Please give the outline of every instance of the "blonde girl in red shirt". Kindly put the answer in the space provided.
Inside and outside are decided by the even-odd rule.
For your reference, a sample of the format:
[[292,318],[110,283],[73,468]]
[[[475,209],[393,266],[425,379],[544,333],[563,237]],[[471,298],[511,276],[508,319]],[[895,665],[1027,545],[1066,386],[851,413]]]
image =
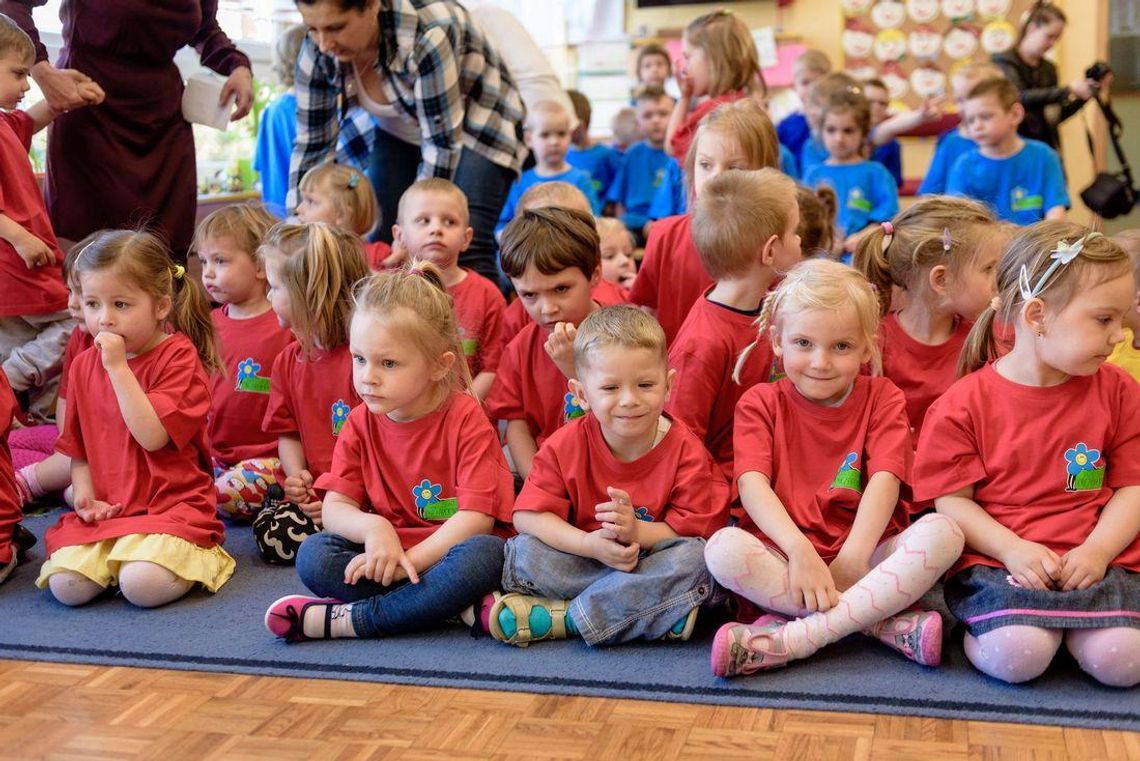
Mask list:
[[[299,187],[300,201],[296,210],[297,220],[302,223],[323,222],[364,238],[376,230],[381,218],[379,206],[371,183],[363,173],[351,166],[329,162],[312,167],[302,178]],[[387,262],[392,250],[388,242],[365,242],[366,257],[370,268],[376,270],[397,262]],[[400,259],[406,258],[406,253],[402,253]]]
[[419,261],[408,270],[375,274],[356,288],[349,340],[352,359],[352,380],[363,402],[349,415],[338,441],[331,468],[316,480],[315,488],[323,497],[324,532],[307,538],[298,553],[297,572],[307,587],[321,597],[285,596],[269,607],[264,620],[270,632],[291,642],[324,638],[385,636],[431,627],[458,616],[475,624],[474,605],[498,585],[503,565],[503,540],[492,534],[498,522],[509,522],[513,500],[513,481],[494,428],[474,395],[459,335],[457,319],[438,267]]
[[[883,359],[883,374],[902,390],[907,401],[907,415],[916,442],[928,406],[956,380],[959,356],[973,322],[995,294],[997,260],[1006,237],[987,207],[969,199],[945,196],[929,196],[921,199],[887,223],[883,223],[861,239],[852,264],[876,287],[883,316],[880,337]],[[893,289],[899,289],[901,307],[891,312]]]
[[[1140,389],[1131,377],[1105,360],[1123,335],[1123,318],[1134,308],[1136,287],[1130,257],[1113,241],[1076,224],[1049,221],[1022,229],[1005,248],[997,269],[998,294],[973,327],[962,358],[966,374],[931,407],[918,445],[915,498],[933,499],[939,513],[955,519],[966,536],[966,549],[945,583],[947,606],[966,625],[965,653],[978,670],[1007,682],[1025,682],[1045,672],[1063,643],[1083,669],[1101,683],[1126,688],[1140,683]],[[1013,347],[1003,355],[994,336],[995,321],[1013,326]]]
[[720,530],[709,540],[704,557],[713,576],[723,586],[769,612],[752,623],[729,623],[719,629],[712,648],[712,670],[717,676],[733,676],[782,666],[855,632],[865,631],[921,665],[940,663],[942,626],[938,612],[905,610],[932,587],[962,552],[962,533],[943,515],[926,516],[908,527],[906,506],[912,454],[903,395],[888,379],[860,374],[864,363],[878,371],[879,357],[875,336],[879,321],[877,298],[867,280],[846,265],[816,258],[795,266],[765,303],[757,325],[770,337],[773,352],[782,362],[786,377],[776,382],[755,384],[738,402],[734,430],[734,470],[745,515],[739,526]]
[[116,584],[128,601],[140,607],[154,607],[175,601],[199,583],[214,592],[233,574],[234,561],[221,547],[225,532],[216,515],[206,431],[210,400],[207,374],[222,370],[206,297],[180,266],[173,264],[164,245],[151,234],[128,231],[105,232],[84,248],[75,263],[83,300],[83,313],[95,345],[78,356],[71,366],[66,422],[56,448],[70,457],[76,511],[65,513],[45,537],[48,555],[36,584],[50,589],[56,599],[68,606],[83,605]]

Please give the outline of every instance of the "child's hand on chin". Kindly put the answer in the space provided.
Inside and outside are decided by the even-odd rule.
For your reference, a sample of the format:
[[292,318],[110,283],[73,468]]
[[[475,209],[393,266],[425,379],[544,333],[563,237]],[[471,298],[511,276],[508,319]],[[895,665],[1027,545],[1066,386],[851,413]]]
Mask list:
[[99,348],[101,361],[105,370],[113,370],[126,364],[126,354],[125,343],[121,335],[101,330],[94,339],[94,344]]

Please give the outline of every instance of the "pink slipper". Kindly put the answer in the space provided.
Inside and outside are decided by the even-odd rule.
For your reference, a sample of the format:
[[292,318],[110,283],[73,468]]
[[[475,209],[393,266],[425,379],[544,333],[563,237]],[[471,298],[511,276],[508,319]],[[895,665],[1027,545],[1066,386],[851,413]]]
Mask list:
[[269,606],[265,614],[265,625],[269,632],[292,643],[315,639],[304,634],[303,626],[305,611],[312,605],[326,605],[323,638],[331,638],[332,605],[343,604],[342,601],[330,598],[322,598],[300,595],[289,595],[279,599]]
[[710,658],[711,669],[714,676],[727,677],[753,673],[757,671],[782,667],[788,662],[789,656],[780,631],[787,621],[781,617],[765,613],[752,625],[733,623],[723,625],[715,635]]
[[878,639],[889,647],[897,651],[909,659],[921,665],[935,667],[940,665],[942,645],[942,619],[937,611],[907,610],[887,620],[878,635]]

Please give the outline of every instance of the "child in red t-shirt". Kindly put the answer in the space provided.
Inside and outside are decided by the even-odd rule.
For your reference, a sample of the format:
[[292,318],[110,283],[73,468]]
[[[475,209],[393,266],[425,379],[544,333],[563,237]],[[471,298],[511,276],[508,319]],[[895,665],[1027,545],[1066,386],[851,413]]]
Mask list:
[[[47,126],[56,116],[45,100],[24,111],[15,109],[30,87],[28,76],[36,57],[31,39],[8,18],[0,15],[0,290],[0,362],[13,390],[28,394],[29,410],[42,419],[48,418],[61,356],[74,325],[67,311],[68,294],[60,268],[62,257],[28,154],[33,134]],[[80,96],[88,105],[103,101],[103,91],[89,80],[76,84]]]
[[276,437],[261,430],[271,388],[270,370],[276,357],[294,339],[288,329],[280,325],[268,299],[264,265],[258,254],[259,245],[277,221],[261,203],[226,206],[208,215],[196,229],[193,249],[202,264],[202,283],[212,299],[223,304],[210,315],[218,336],[225,373],[212,378],[209,432],[219,515],[232,520],[251,521],[263,504],[268,489],[281,480]]
[[381,219],[380,209],[371,182],[358,170],[348,165],[328,162],[313,167],[302,177],[299,187],[300,200],[296,210],[297,220],[302,223],[323,222],[359,236],[365,240],[365,252],[368,265],[373,271],[397,265],[406,257],[406,251],[394,256],[389,244],[381,241],[367,242],[366,237],[375,230]]
[[0,373],[0,584],[7,580],[19,561],[20,550],[16,540],[16,534],[22,514],[19,495],[8,443],[8,437],[14,417],[19,410],[15,397],[5,376]]
[[421,260],[407,270],[373,275],[357,286],[350,332],[353,384],[364,402],[350,414],[336,446],[332,467],[316,480],[315,488],[322,493],[325,532],[306,538],[296,559],[299,577],[320,599],[290,594],[270,606],[264,619],[270,632],[291,642],[319,638],[382,636],[429,628],[457,616],[475,625],[475,604],[499,583],[503,560],[503,539],[492,534],[498,522],[508,522],[513,498],[512,479],[494,429],[471,390],[471,378],[462,348],[457,319],[439,268]]
[[[988,208],[972,200],[950,196],[923,197],[892,220],[863,236],[852,263],[876,286],[884,316],[880,336],[883,374],[902,390],[907,401],[907,415],[915,443],[928,407],[957,379],[959,357],[973,322],[995,294],[997,260],[1006,237]],[[902,307],[891,312],[892,292],[899,288]]]
[[222,548],[224,529],[216,514],[207,437],[207,419],[210,402],[207,374],[222,370],[205,295],[170,258],[164,244],[148,233],[106,231],[82,249],[74,264],[83,294],[83,312],[95,345],[78,356],[69,370],[71,394],[66,409],[67,419],[56,449],[70,457],[76,510],[67,513],[45,534],[47,557],[36,583],[67,606],[83,605],[114,584],[128,601],[140,607],[160,606],[180,598],[198,583],[213,593],[233,575],[234,561]]
[[[1140,390],[1125,372],[1104,362],[1123,335],[1122,317],[1134,307],[1136,287],[1130,258],[1114,241],[1069,222],[1040,222],[1016,234],[998,263],[998,295],[975,323],[964,352],[963,367],[969,372],[931,406],[918,444],[915,498],[934,501],[938,512],[956,520],[966,536],[966,550],[945,584],[948,607],[966,626],[965,653],[978,670],[1007,682],[1025,682],[1045,672],[1063,642],[1083,669],[1103,684],[1128,688],[1140,683],[1140,402]],[[1013,348],[1001,356],[991,331],[996,319],[1014,327]]]
[[72,504],[71,489],[71,463],[69,457],[55,450],[55,444],[66,420],[66,399],[69,393],[68,375],[71,364],[78,355],[94,344],[84,319],[80,289],[74,266],[77,257],[86,245],[95,240],[103,231],[99,231],[88,236],[71,248],[63,259],[62,271],[69,293],[67,308],[71,318],[77,321],[64,350],[55,411],[55,423],[22,428],[12,431],[10,442],[13,463],[16,469],[16,483],[22,506],[44,496],[63,491],[66,503]]
[[352,384],[352,360],[347,343],[353,286],[369,274],[359,239],[352,234],[319,222],[303,225],[279,224],[270,230],[259,251],[265,266],[269,301],[281,327],[290,329],[297,339],[284,348],[273,361],[270,392],[261,429],[277,438],[277,456],[285,478],[282,484],[285,502],[277,503],[277,495],[272,493],[254,522],[254,535],[263,559],[272,563],[292,564],[303,537],[318,531],[321,524],[321,502],[313,487],[314,480],[331,467],[336,440],[350,412],[360,401]]
[[[650,229],[643,259],[630,293],[630,302],[652,309],[671,344],[692,306],[714,282],[703,267],[691,235],[691,214],[682,214],[657,220]],[[765,111],[750,98],[721,106],[702,119],[691,147],[684,159],[685,173],[691,205],[699,197],[705,184],[719,173],[729,169],[779,168],[779,145],[775,131]]]
[[567,379],[574,374],[572,348],[576,326],[600,305],[591,297],[591,289],[600,279],[598,237],[592,215],[556,206],[522,211],[502,232],[500,265],[513,284],[531,320],[507,345],[485,406],[490,419],[506,421],[506,442],[516,472],[525,479],[539,446],[564,423],[584,414],[574,395],[567,391]]
[[[767,88],[759,65],[756,47],[748,26],[739,15],[724,11],[715,11],[700,16],[688,24],[682,38],[683,64],[676,74],[682,96],[676,100],[667,130],[667,143],[670,154],[679,161],[685,160],[701,119],[721,105],[758,94],[765,97]],[[691,103],[697,98],[706,98],[702,103],[690,112]]]
[[733,480],[733,428],[736,403],[750,386],[772,379],[774,359],[767,335],[757,336],[755,322],[766,295],[780,276],[801,260],[798,205],[793,181],[777,170],[765,168],[755,172],[726,172],[709,181],[693,210],[692,234],[704,268],[716,281],[694,305],[669,349],[669,365],[677,374],[667,410],[703,440],[728,482]]
[[594,312],[582,322],[574,341],[575,378],[569,385],[586,414],[555,431],[539,451],[515,505],[514,522],[520,534],[507,542],[502,584],[507,593],[490,605],[489,630],[496,639],[515,645],[578,634],[590,645],[609,645],[636,639],[688,639],[699,607],[711,597],[714,588],[703,560],[704,539],[727,522],[727,487],[705,449],[685,425],[662,414],[674,373],[666,367],[664,334],[653,318],[631,306],[614,306]]
[[497,285],[481,275],[458,265],[459,254],[467,250],[474,233],[469,223],[467,197],[455,184],[443,178],[430,178],[413,183],[401,196],[396,224],[393,228],[395,242],[406,250],[411,258],[433,262],[440,270],[456,311],[464,354],[473,379],[472,388],[480,400],[485,399],[494,380],[503,347],[502,328],[506,302]]
[[634,257],[634,240],[633,235],[620,220],[613,217],[598,217],[596,220],[599,237],[602,274],[602,280],[616,286],[623,297],[623,303],[628,302],[629,290],[636,278],[636,265]]
[[739,526],[718,531],[705,550],[709,569],[719,583],[769,612],[752,623],[728,623],[717,632],[712,649],[712,669],[718,677],[747,674],[806,658],[824,646],[855,632],[865,631],[921,665],[940,663],[942,626],[938,612],[904,611],[930,589],[962,552],[962,534],[946,516],[928,515],[908,527],[903,487],[909,483],[912,452],[903,395],[888,379],[860,374],[865,362],[877,370],[879,358],[875,335],[879,320],[877,298],[869,283],[853,269],[833,261],[814,258],[797,265],[765,302],[758,327],[767,333],[787,376],[775,383],[759,383],[747,391],[738,403],[734,434],[735,474],[746,515]]

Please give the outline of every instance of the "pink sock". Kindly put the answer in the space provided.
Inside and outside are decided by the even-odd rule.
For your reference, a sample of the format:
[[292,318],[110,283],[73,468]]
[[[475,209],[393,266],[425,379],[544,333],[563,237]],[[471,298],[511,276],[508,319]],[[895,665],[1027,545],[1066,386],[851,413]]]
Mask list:
[[1128,627],[1112,627],[1100,629],[1074,629],[1067,632],[1065,638],[1066,645],[1083,670],[1105,685],[1116,687],[1132,687],[1140,683],[1140,629]]
[[976,637],[967,633],[964,644],[966,654],[976,668],[989,676],[1011,683],[1021,683],[1038,677],[1048,668],[1061,644],[1063,634],[1060,630],[1024,625],[1010,625],[997,628]]
[[[45,493],[39,483],[36,471],[36,464],[31,464],[17,470],[17,485],[23,487],[21,497],[25,503],[29,502],[36,498],[44,496]],[[25,488],[27,494],[23,493]]]

